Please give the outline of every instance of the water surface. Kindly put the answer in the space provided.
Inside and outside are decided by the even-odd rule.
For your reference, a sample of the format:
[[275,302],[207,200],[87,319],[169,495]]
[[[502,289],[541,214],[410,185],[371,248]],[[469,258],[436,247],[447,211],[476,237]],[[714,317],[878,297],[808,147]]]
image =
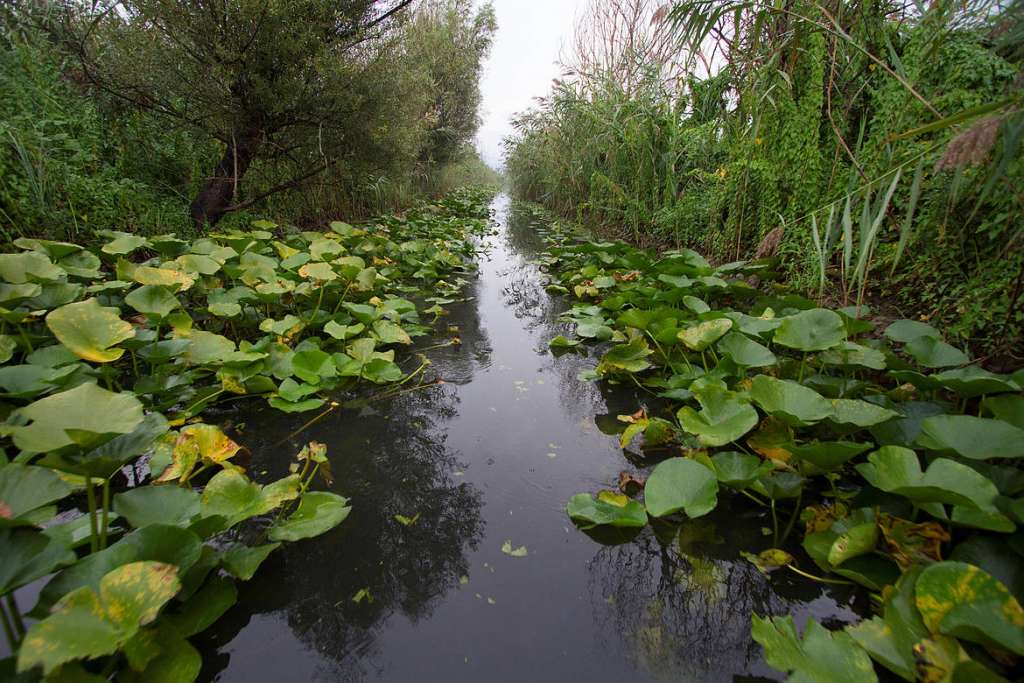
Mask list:
[[[854,594],[785,575],[763,576],[738,553],[771,546],[761,530],[771,523],[758,511],[724,497],[716,513],[678,527],[649,528],[633,538],[608,546],[573,528],[563,509],[572,494],[613,487],[620,471],[631,467],[615,437],[603,433],[619,414],[632,413],[649,400],[630,391],[577,381],[576,374],[595,362],[579,354],[552,356],[546,341],[568,329],[556,319],[568,303],[543,292],[543,275],[531,261],[543,247],[526,212],[500,194],[493,203],[499,233],[485,240],[477,278],[446,321],[425,347],[457,334],[462,344],[427,352],[443,384],[355,410],[337,411],[292,439],[284,438],[310,418],[261,409],[239,415],[246,429],[237,437],[253,451],[252,473],[270,478],[284,475],[291,456],[309,439],[327,443],[335,477],[334,491],[351,498],[354,512],[339,528],[319,538],[286,546],[271,556],[251,582],[240,585],[239,604],[195,643],[204,653],[204,679],[222,681],[713,681],[777,679],[750,637],[750,614],[793,614],[800,625],[811,615],[833,626],[855,619]],[[504,541],[527,548],[527,557],[513,557],[501,552]],[[396,514],[420,517],[408,528],[394,519]],[[352,601],[364,587],[374,600]]]

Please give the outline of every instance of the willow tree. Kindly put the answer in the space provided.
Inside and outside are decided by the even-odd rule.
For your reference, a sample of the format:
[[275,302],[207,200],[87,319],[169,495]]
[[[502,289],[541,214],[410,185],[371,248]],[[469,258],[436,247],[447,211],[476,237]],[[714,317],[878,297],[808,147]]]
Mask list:
[[[192,199],[190,213],[196,226],[212,225],[229,212],[248,207],[270,195],[301,185],[336,163],[351,146],[363,140],[374,117],[376,90],[393,27],[413,0],[103,0],[93,3],[65,0],[60,13],[61,36],[79,59],[83,75],[93,86],[133,106],[164,116],[169,125],[187,125],[220,142],[222,154]],[[254,163],[263,159],[277,165],[277,182],[246,194],[242,180]]]

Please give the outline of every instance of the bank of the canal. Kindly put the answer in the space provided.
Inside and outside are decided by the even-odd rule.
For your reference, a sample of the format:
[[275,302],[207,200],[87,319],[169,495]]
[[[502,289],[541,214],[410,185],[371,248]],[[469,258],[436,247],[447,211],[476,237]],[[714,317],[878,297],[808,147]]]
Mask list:
[[[841,623],[853,619],[852,593],[785,576],[764,577],[738,553],[770,546],[761,531],[767,521],[756,512],[730,510],[728,505],[679,529],[647,529],[619,545],[605,545],[574,529],[563,509],[572,494],[609,487],[628,464],[615,439],[600,431],[620,414],[635,412],[642,400],[632,392],[579,381],[575,375],[593,362],[578,354],[552,356],[546,342],[566,329],[557,319],[565,304],[544,292],[542,273],[530,262],[543,247],[527,212],[518,211],[505,194],[493,201],[499,232],[486,241],[487,251],[466,302],[451,306],[450,322],[463,343],[429,352],[433,370],[445,383],[355,411],[338,411],[291,439],[281,440],[303,421],[268,409],[240,416],[255,475],[281,476],[291,455],[312,438],[328,444],[337,491],[353,499],[351,518],[328,535],[288,547],[271,556],[252,581],[242,586],[238,605],[196,642],[204,654],[204,679],[227,681],[661,681],[778,678],[761,660],[760,648],[750,638],[750,614],[793,614],[801,624],[809,616]],[[525,558],[504,553],[504,542],[527,548]],[[406,527],[395,514],[416,519]]]

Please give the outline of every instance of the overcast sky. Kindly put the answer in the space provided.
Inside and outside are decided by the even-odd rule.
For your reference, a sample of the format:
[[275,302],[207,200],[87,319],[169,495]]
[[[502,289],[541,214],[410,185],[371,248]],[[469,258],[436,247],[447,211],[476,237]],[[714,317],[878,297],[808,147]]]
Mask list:
[[498,29],[482,82],[482,124],[478,136],[478,146],[485,161],[495,167],[501,163],[501,139],[511,132],[509,117],[534,105],[533,98],[548,93],[552,80],[560,74],[556,64],[562,47],[571,40],[577,14],[584,6],[586,0],[493,0],[497,18]]

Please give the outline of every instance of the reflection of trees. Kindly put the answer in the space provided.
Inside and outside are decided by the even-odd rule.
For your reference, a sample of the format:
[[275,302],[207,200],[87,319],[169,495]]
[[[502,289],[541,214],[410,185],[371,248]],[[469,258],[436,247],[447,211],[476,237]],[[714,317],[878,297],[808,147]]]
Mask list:
[[[468,572],[466,548],[475,548],[483,532],[480,491],[454,477],[456,458],[446,447],[445,422],[457,413],[455,387],[441,386],[410,394],[360,411],[345,410],[332,414],[285,445],[274,445],[275,438],[296,428],[296,420],[267,409],[248,416],[251,424],[258,422],[262,444],[243,437],[253,450],[252,471],[268,470],[267,478],[284,475],[288,460],[302,442],[315,439],[328,444],[335,482],[334,489],[352,500],[353,512],[340,527],[314,540],[285,546],[270,557],[250,583],[241,585],[239,604],[205,636],[209,650],[225,647],[256,614],[277,613],[299,640],[337,664],[339,671],[331,677],[361,678],[365,664],[373,660],[374,632],[396,611],[413,621],[429,616],[438,600]],[[228,655],[207,654],[207,668],[227,668]],[[415,524],[405,527],[394,519],[394,515],[419,516]],[[366,587],[373,598],[356,603],[351,598]],[[212,677],[219,671],[207,670],[203,677]]]
[[[595,618],[609,638],[621,639],[630,645],[637,663],[659,679],[681,681],[732,680],[734,676],[748,675],[761,659],[760,647],[750,638],[751,615],[798,613],[809,609],[810,602],[833,596],[807,581],[797,584],[784,581],[786,596],[778,591],[780,577],[765,578],[752,564],[737,556],[739,548],[755,548],[764,543],[751,537],[750,531],[760,529],[756,522],[719,511],[709,518],[687,521],[677,533],[674,529],[645,530],[632,543],[601,548],[590,563],[590,595]],[[835,605],[835,612],[844,613],[841,603]],[[717,537],[717,528],[727,537]]]

